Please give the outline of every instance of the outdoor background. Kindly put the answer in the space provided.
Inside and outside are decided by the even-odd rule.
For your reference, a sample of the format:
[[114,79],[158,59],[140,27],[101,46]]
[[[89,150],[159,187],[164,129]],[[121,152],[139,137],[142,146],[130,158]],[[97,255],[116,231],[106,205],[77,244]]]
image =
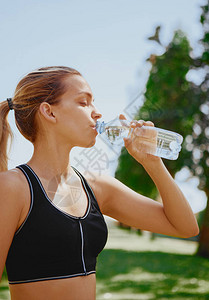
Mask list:
[[[95,104],[102,114],[102,120],[108,122],[123,112],[128,118],[140,117],[139,107],[145,104],[141,111],[159,127],[176,131],[184,136],[185,145],[179,158],[174,164],[168,164],[168,168],[187,198],[200,223],[209,226],[203,219],[203,214],[209,193],[208,182],[204,177],[204,170],[209,166],[208,125],[200,124],[200,104],[204,105],[202,114],[207,115],[208,96],[208,87],[203,86],[208,74],[204,64],[209,65],[209,58],[202,55],[209,50],[204,44],[209,42],[207,23],[208,19],[200,21],[200,15],[209,13],[200,7],[209,5],[207,0],[178,0],[174,1],[158,0],[62,0],[58,1],[52,0],[15,0],[0,2],[0,69],[1,91],[0,102],[12,96],[19,80],[30,71],[43,66],[62,65],[74,68],[81,72],[91,87],[95,98]],[[110,232],[108,244],[99,258],[97,277],[97,299],[115,299],[119,300],[146,299],[209,299],[209,284],[208,280],[209,270],[209,242],[206,238],[207,249],[196,255],[199,239],[187,240],[171,239],[145,232],[141,233],[132,228],[121,229],[113,220],[107,219]],[[84,174],[89,173],[100,175],[106,173],[116,177],[137,191],[159,200],[159,196],[147,180],[139,166],[129,158],[121,147],[111,147],[103,137],[98,136],[95,146],[91,149],[76,148],[72,151],[71,164]],[[10,152],[9,169],[28,161],[33,151],[32,145],[22,137],[16,128],[14,120],[14,111],[9,111],[9,119],[14,135],[14,141]],[[5,272],[0,287],[0,300],[9,299],[8,285]],[[166,105],[173,100],[174,105],[170,116]],[[206,140],[197,140],[201,133],[200,127],[204,129]],[[178,88],[168,78],[180,78]],[[195,142],[205,146],[195,152]],[[199,165],[202,158],[207,164]],[[203,157],[203,151],[207,151],[207,156]],[[172,113],[176,109],[178,116]],[[134,175],[137,180],[137,186],[134,180]],[[165,111],[168,115],[163,119]],[[158,100],[156,105],[155,94]]]
[[[151,65],[146,60],[152,53],[161,54],[165,50],[155,42],[151,42],[147,38],[154,34],[156,26],[161,25],[160,39],[165,47],[172,39],[175,30],[180,29],[186,34],[193,49],[193,54],[198,56],[202,50],[198,41],[203,34],[202,26],[199,21],[201,10],[200,5],[206,1],[190,0],[178,0],[174,1],[156,0],[88,0],[60,0],[35,0],[11,0],[9,1],[1,1],[0,16],[0,29],[1,45],[0,49],[1,61],[0,69],[1,91],[1,101],[12,96],[16,85],[21,78],[30,71],[43,66],[58,65],[65,65],[78,69],[83,75],[91,86],[95,99],[95,104],[102,114],[105,121],[110,121],[125,110],[125,109],[139,93],[144,91],[146,82],[148,78]],[[13,112],[9,112],[9,118],[15,137],[10,157],[9,169],[28,160],[33,152],[32,145],[21,136],[15,127]],[[198,184],[194,178],[191,185],[181,184],[196,210],[204,208],[206,199],[200,191],[197,196],[193,189]],[[100,143],[108,157],[108,165],[101,171],[114,175],[118,155],[108,147],[106,148],[98,136],[96,147],[100,149]],[[82,171],[86,168],[87,162],[82,166],[77,163],[77,159],[86,161],[85,155],[80,154],[81,150],[77,148],[72,152],[71,163]],[[202,79],[200,75],[192,74],[191,79],[197,83]],[[196,200],[198,196],[198,204]]]

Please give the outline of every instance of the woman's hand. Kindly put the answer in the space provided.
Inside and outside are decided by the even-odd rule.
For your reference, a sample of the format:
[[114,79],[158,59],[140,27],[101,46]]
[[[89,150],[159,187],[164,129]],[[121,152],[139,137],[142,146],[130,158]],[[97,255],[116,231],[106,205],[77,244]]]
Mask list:
[[[153,122],[149,121],[139,120],[140,121],[134,120],[131,123],[131,128],[132,130],[129,137],[128,138],[124,138],[124,143],[126,148],[130,155],[134,157],[137,161],[143,165],[147,163],[150,163],[155,162],[160,160],[160,158],[153,155],[156,151],[157,147],[157,134],[156,130],[152,129],[154,126]],[[125,115],[121,115],[120,114],[119,119],[125,119]],[[149,128],[147,128],[143,126],[147,126]]]
[[[127,150],[137,161],[141,163],[155,184],[161,196],[162,203],[155,201],[132,190],[116,179],[109,176],[97,176],[95,181],[90,181],[102,213],[111,217],[129,226],[162,234],[186,238],[197,235],[199,232],[198,224],[188,202],[160,158],[151,154],[147,154],[146,151],[154,151],[156,146],[156,133],[153,129],[154,124],[150,121],[146,122],[141,120],[139,121],[133,121],[131,125],[133,129],[132,135],[128,139],[124,139]],[[144,124],[149,127],[147,130],[140,132]],[[118,119],[125,119],[125,116],[120,115]],[[141,184],[139,178],[139,186]]]

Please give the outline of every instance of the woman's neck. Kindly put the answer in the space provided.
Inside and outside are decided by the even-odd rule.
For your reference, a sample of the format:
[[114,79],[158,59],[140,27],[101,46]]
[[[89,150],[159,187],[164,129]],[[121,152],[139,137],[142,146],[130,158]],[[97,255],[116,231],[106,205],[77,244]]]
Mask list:
[[37,171],[42,178],[49,179],[53,178],[55,176],[62,176],[66,177],[72,170],[70,164],[70,155],[71,147],[54,142],[53,143],[45,140],[46,141],[38,141],[34,143],[34,150],[33,154],[31,158],[27,164],[33,168],[35,172]]

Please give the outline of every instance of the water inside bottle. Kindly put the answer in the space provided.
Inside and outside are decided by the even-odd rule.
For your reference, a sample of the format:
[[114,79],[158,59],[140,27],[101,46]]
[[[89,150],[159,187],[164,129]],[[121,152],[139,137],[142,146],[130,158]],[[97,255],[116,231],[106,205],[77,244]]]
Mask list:
[[[141,143],[141,151],[145,151],[147,153],[169,159],[174,160],[178,158],[179,153],[181,149],[182,137],[174,132],[169,133],[168,131],[162,129],[145,126],[141,130],[146,129],[156,132],[157,129],[157,135],[146,136],[146,138],[142,133],[142,136],[139,135],[138,137]],[[105,129],[105,133],[107,137],[112,144],[117,144],[121,143],[121,139],[130,136],[131,130],[124,126],[107,126]]]
[[172,160],[174,160],[178,158],[180,150],[181,150],[181,144],[183,140],[182,136],[177,133],[167,131],[162,129],[158,129],[157,143],[157,147],[156,152],[154,155],[158,156]]
[[[138,128],[137,141],[136,141],[139,146],[138,150],[157,156],[168,159],[173,160],[177,159],[181,148],[181,144],[184,138],[180,134],[166,130],[154,127],[148,126],[143,126],[140,128]],[[115,123],[119,121],[116,118],[116,122],[109,122],[109,124],[102,122],[103,123],[98,122],[97,127],[98,132],[100,133],[104,132],[106,137],[112,145],[118,146],[122,146],[124,137],[128,137],[132,134],[133,130],[132,128],[128,127],[129,125],[127,121],[122,120],[120,125]]]
[[109,126],[105,127],[105,133],[110,142],[115,144],[115,143],[119,142],[120,143],[123,138],[127,137],[131,129],[129,130],[127,127],[123,126]]

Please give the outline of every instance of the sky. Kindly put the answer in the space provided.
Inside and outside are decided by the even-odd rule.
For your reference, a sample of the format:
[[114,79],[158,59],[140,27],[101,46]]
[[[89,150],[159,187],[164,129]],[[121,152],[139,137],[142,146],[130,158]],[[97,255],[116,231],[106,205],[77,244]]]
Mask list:
[[[95,98],[95,104],[102,114],[106,122],[112,120],[120,113],[131,112],[136,109],[137,104],[134,100],[137,94],[143,92],[149,73],[150,65],[146,60],[152,53],[159,54],[163,52],[163,47],[146,39],[154,33],[156,26],[161,25],[160,39],[165,47],[172,38],[175,30],[180,29],[185,32],[194,50],[192,55],[197,55],[201,49],[198,41],[202,34],[202,29],[199,21],[200,7],[205,1],[189,0],[177,0],[173,1],[161,0],[61,0],[11,0],[5,1],[1,0],[0,17],[0,58],[1,101],[13,95],[17,83],[25,74],[39,67],[54,65],[63,65],[75,68],[81,72],[91,87]],[[79,148],[72,150],[71,164],[78,168],[81,172],[96,168],[98,173],[103,172],[113,175],[116,167],[119,150],[110,148],[101,137],[98,137],[94,148],[89,151]],[[9,168],[13,168],[18,164],[27,162],[32,155],[33,149],[32,145],[22,137],[16,129],[12,110],[9,114],[9,121],[15,136],[10,155]],[[201,200],[197,210],[205,205],[204,195],[200,192],[198,196]],[[185,185],[181,175],[179,184]],[[194,181],[192,185],[197,194]]]

